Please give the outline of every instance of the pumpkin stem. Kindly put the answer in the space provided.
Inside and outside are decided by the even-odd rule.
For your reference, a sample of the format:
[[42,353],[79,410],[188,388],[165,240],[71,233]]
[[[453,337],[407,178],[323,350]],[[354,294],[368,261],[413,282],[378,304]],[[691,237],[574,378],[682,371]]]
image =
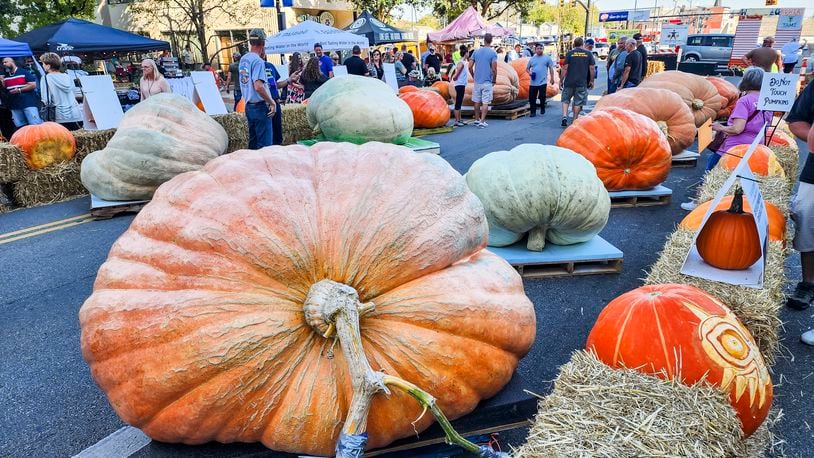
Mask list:
[[367,420],[373,397],[379,392],[390,393],[387,384],[400,388],[418,400],[420,404],[431,411],[445,432],[449,443],[456,444],[473,453],[477,453],[486,458],[499,456],[493,453],[488,454],[481,448],[465,439],[456,432],[436,404],[433,396],[407,381],[375,371],[371,367],[363,349],[360,328],[360,318],[363,314],[371,312],[375,307],[373,303],[361,303],[356,290],[350,286],[330,280],[323,280],[311,286],[303,307],[306,317],[306,321],[319,335],[336,334],[349,368],[353,390],[352,397],[345,422],[336,447],[336,456],[341,458],[360,456],[367,442]]
[[728,210],[729,213],[733,213],[740,214],[744,213],[743,208],[743,192],[741,186],[736,186],[734,193],[733,199],[730,207]]
[[547,231],[547,227],[543,226],[539,226],[531,229],[528,233],[527,245],[527,249],[531,251],[535,251],[539,252],[543,250],[545,246],[545,238]]
[[694,99],[692,102],[692,108],[697,111],[697,110],[701,110],[704,106],[704,101],[700,99]]

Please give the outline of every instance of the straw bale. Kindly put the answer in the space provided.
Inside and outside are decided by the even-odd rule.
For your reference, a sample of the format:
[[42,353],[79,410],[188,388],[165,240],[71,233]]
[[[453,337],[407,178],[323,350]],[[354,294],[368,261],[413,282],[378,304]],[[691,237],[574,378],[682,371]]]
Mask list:
[[707,385],[686,386],[676,381],[664,380],[628,369],[611,369],[586,351],[577,351],[572,356],[571,361],[561,367],[552,392],[540,401],[539,409],[525,444],[515,451],[515,457],[638,457],[642,456],[731,457],[760,456],[767,442],[774,442],[767,427],[762,426],[749,442],[742,441],[740,423],[725,394]]
[[646,71],[646,76],[648,76],[665,71],[665,62],[649,60],[648,59]]
[[248,148],[248,123],[243,113],[230,113],[223,115],[215,115],[211,117],[223,127],[227,134],[229,141],[226,153],[230,153],[242,149]]
[[[755,177],[760,181],[759,185],[764,200],[768,201],[778,207],[784,214],[788,214],[789,201],[793,184],[793,180],[786,177],[771,176],[767,177]],[[703,183],[698,189],[696,201],[703,202],[714,199],[716,194],[732,172],[719,166],[705,173],[703,179]],[[734,193],[734,187],[731,187],[726,194],[730,195]]]
[[771,145],[770,149],[774,152],[778,160],[786,175],[786,179],[796,179],[797,177],[799,162],[799,153],[795,143],[794,147],[775,145]]
[[0,185],[0,214],[8,212],[15,208],[13,201],[9,193],[7,193],[7,187],[10,192],[10,186],[4,185]]
[[98,130],[86,130],[83,129],[72,132],[76,140],[76,161],[80,164],[85,157],[91,153],[105,148],[108,142],[116,132],[116,129]]
[[298,104],[287,104],[283,106],[283,145],[296,144],[297,141],[310,139],[314,137],[314,133],[308,122],[306,112],[306,105]]
[[16,202],[25,207],[29,207],[47,204],[68,199],[74,197],[88,194],[87,190],[83,186],[80,179],[80,165],[76,160],[56,165],[39,170],[29,172],[13,185],[13,194]]
[[3,141],[0,145],[0,183],[12,183],[20,179],[28,170],[23,159],[21,150],[17,146]]
[[651,285],[655,284],[676,283],[692,285],[708,292],[720,300],[731,309],[753,336],[767,364],[773,365],[779,350],[779,334],[782,323],[779,315],[784,302],[783,286],[787,281],[784,268],[784,261],[788,252],[781,242],[769,242],[767,262],[764,278],[764,287],[759,289],[727,284],[681,274],[680,270],[694,238],[694,231],[678,228],[668,239],[659,258],[651,268],[645,279],[645,284]]

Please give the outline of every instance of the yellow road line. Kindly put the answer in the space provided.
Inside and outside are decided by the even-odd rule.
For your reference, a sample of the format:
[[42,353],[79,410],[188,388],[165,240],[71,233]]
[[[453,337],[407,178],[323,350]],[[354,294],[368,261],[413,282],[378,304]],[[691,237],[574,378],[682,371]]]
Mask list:
[[38,230],[42,228],[48,227],[61,224],[68,222],[91,217],[90,213],[84,214],[59,220],[39,225],[33,226],[15,231],[2,234],[0,234],[0,239],[2,239],[24,233]]
[[[11,233],[0,235],[0,245],[47,233],[68,228],[96,220],[89,215],[84,215],[86,219],[79,219],[73,218],[69,221],[62,221],[62,224],[57,225],[51,224],[36,226],[27,230],[18,231]],[[36,229],[40,229],[32,232],[31,229]],[[14,234],[18,234],[20,235],[11,236]]]

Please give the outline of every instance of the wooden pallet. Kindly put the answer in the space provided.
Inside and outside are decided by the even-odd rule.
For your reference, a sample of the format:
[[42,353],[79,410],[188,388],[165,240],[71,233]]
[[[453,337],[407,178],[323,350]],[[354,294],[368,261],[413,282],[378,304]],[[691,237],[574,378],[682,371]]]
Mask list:
[[673,156],[672,161],[672,167],[681,168],[694,168],[697,166],[700,154],[695,152],[689,151],[683,151],[683,152]]
[[[508,108],[494,107],[490,106],[486,117],[493,118],[500,118],[508,120],[514,120],[520,117],[528,115],[530,111],[530,107],[528,103],[524,104],[514,108]],[[465,106],[461,108],[461,116],[472,117],[474,113],[474,108]],[[450,105],[451,112],[454,111],[454,106]]]
[[417,128],[413,130],[412,137],[422,137],[428,135],[440,134],[444,133],[448,133],[453,131],[453,126],[442,126],[444,127],[432,128]]
[[488,247],[489,250],[502,257],[508,262],[525,278],[539,278],[620,273],[622,269],[623,259],[623,253],[615,247],[597,235],[590,241],[578,244],[566,246],[553,245],[549,243],[542,252],[534,252],[527,250],[525,239],[508,247]]
[[116,202],[103,200],[95,196],[91,195],[91,207],[90,214],[97,219],[108,219],[120,214],[129,213],[137,213],[150,201],[136,201]]
[[660,185],[654,188],[646,190],[626,191],[614,191],[608,193],[611,199],[611,208],[625,208],[638,207],[661,206],[669,205],[671,202],[672,191],[668,188]]

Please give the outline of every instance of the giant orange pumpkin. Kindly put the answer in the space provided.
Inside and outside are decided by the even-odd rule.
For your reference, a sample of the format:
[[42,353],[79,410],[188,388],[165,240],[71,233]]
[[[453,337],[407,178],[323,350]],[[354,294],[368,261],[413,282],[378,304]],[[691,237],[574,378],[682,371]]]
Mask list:
[[450,118],[450,112],[448,104],[441,95],[431,91],[415,91],[402,94],[400,98],[405,101],[412,111],[414,120],[414,127],[419,128],[436,128],[446,125]]
[[19,129],[12,135],[10,142],[22,150],[24,161],[29,168],[36,170],[52,165],[69,161],[74,157],[76,149],[76,140],[68,129],[56,122],[45,122],[38,125],[26,125]]
[[682,152],[693,143],[696,133],[693,114],[680,97],[671,91],[665,89],[636,87],[627,89],[603,96],[596,104],[595,110],[605,109],[614,107],[627,109],[643,115],[655,121],[667,139],[671,149],[672,154],[678,154]]
[[410,92],[415,92],[421,90],[417,87],[412,85],[406,85],[399,88],[399,94],[402,94]]
[[508,63],[517,71],[519,87],[518,96],[519,99],[528,99],[530,88],[531,77],[527,69],[529,58],[523,56],[523,58],[513,60]]
[[433,82],[432,87],[438,89],[439,93],[445,100],[449,100],[449,87],[450,83],[447,81],[438,81],[434,83]]
[[[758,144],[755,150],[751,155],[748,162],[750,168],[753,173],[764,176],[785,176],[783,169],[775,154],[766,146]],[[744,144],[732,147],[724,154],[719,162],[719,166],[723,167],[729,170],[734,170],[740,162],[750,145]]]
[[687,285],[663,284],[641,287],[621,295],[609,303],[600,314],[586,341],[586,349],[595,351],[600,360],[612,367],[627,367],[668,379],[675,379],[691,385],[704,379],[709,383],[727,393],[747,436],[753,433],[766,418],[772,401],[772,383],[765,363],[752,336],[731,311],[717,299],[700,289]]
[[735,192],[731,204],[728,209],[714,211],[699,232],[696,239],[696,247],[701,258],[708,264],[719,269],[732,270],[743,270],[748,268],[760,259],[762,255],[761,242],[756,224],[752,213],[743,210],[743,191],[738,187]]
[[[496,83],[493,87],[493,97],[491,106],[509,104],[513,102],[518,98],[519,90],[519,78],[517,73],[511,65],[505,62],[497,61],[497,68]],[[470,74],[465,90],[463,105],[472,107],[473,103],[471,97],[474,84],[472,75]],[[450,98],[454,100],[456,97],[455,85],[450,85],[449,90]]]
[[[413,382],[436,397],[438,406],[453,419],[472,411],[480,400],[494,395],[509,381],[520,358],[528,351],[535,337],[535,314],[518,274],[507,262],[485,250],[489,229],[481,202],[469,191],[462,176],[436,155],[414,154],[408,148],[373,142],[362,145],[322,142],[313,147],[293,146],[239,151],[210,161],[202,170],[184,174],[163,185],[112,248],[95,281],[93,293],[79,311],[82,351],[94,378],[122,419],[158,441],[197,444],[215,440],[223,442],[261,442],[273,449],[312,455],[333,455],[335,441],[343,429],[353,395],[348,358],[366,357],[372,370]],[[407,394],[391,386],[391,396],[374,395],[367,420],[368,447],[378,447],[414,434],[433,423],[429,414],[416,421],[423,409]],[[334,347],[334,335],[341,337],[346,321],[332,321],[333,310],[351,313],[355,307],[362,320],[352,353],[346,352],[344,340]],[[333,297],[314,294],[324,284],[337,286],[341,294]]]
[[586,157],[597,168],[597,174],[609,191],[645,189],[651,188],[665,181],[671,167],[672,157],[670,147],[655,121],[629,110],[618,108],[610,108],[605,110],[594,111],[588,115],[579,118],[561,134],[557,141],[557,146],[570,149]]
[[672,70],[653,74],[649,76],[641,83],[639,87],[657,88],[670,90],[678,94],[691,109],[693,113],[696,126],[700,126],[707,120],[716,117],[722,104],[722,100],[715,86],[703,77],[685,72]]
[[[785,242],[786,232],[786,219],[781,210],[770,202],[764,201],[769,223],[768,228],[768,236],[771,241]],[[695,231],[700,227],[701,222],[712,202],[711,200],[701,204],[684,217],[679,226],[684,229]],[[732,204],[733,196],[724,196],[716,207],[714,211],[725,210],[729,209]],[[751,207],[747,200],[743,200],[743,210],[747,212],[751,212]]]
[[728,81],[720,77],[714,76],[707,76],[706,80],[713,84],[721,97],[723,98],[721,106],[717,112],[716,119],[724,119],[728,118],[736,106],[740,93],[737,87]]

